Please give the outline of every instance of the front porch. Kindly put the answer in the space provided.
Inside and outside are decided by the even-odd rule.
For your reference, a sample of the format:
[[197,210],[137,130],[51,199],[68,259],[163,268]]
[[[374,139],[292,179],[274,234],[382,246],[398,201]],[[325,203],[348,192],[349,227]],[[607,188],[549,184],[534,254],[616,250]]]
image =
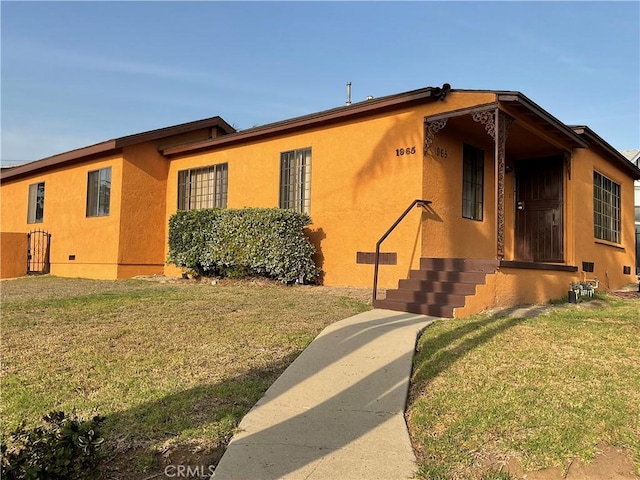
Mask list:
[[487,309],[531,304],[546,303],[549,299],[565,297],[570,282],[575,280],[578,268],[574,266],[532,262],[499,261],[494,259],[448,258],[420,258],[420,269],[410,270],[408,278],[399,280],[398,289],[387,289],[385,298],[378,298],[377,292],[372,305],[377,308],[449,318],[460,318],[473,315]]
[[524,97],[510,92],[497,93],[495,103],[424,117],[424,167],[423,198],[429,198],[432,215],[423,215],[422,252],[419,267],[413,269],[382,299],[374,298],[375,307],[445,317],[459,317],[471,315],[485,309],[543,302],[566,295],[569,283],[576,280],[577,272],[574,234],[572,229],[574,218],[572,163],[574,149],[587,146],[577,134]]

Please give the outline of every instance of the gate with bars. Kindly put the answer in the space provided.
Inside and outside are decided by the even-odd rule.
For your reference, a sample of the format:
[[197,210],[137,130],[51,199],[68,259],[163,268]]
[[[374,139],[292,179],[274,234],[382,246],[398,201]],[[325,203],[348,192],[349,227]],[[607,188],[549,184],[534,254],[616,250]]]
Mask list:
[[50,270],[50,254],[51,234],[42,230],[37,230],[27,233],[27,275],[48,274]]

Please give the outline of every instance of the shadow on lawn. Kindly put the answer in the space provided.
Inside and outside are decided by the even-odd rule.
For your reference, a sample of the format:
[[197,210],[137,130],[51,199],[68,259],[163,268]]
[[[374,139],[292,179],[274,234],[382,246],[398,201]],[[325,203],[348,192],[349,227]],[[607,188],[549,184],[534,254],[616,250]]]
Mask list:
[[[218,383],[201,385],[149,402],[107,416],[104,432],[106,439],[101,479],[139,480],[143,471],[148,478],[165,478],[164,471],[166,465],[187,465],[206,469],[215,467],[223,454],[236,426],[270,386],[302,351],[297,351],[263,368],[250,370]],[[182,432],[192,430],[211,424],[211,431],[207,431],[207,445],[199,445],[197,441],[181,440]],[[161,445],[166,442],[168,448],[157,450],[150,445]]]
[[[509,318],[512,309],[507,309],[495,313],[490,317],[463,324],[456,328],[442,333],[433,337],[422,340],[419,345],[419,349],[414,362],[414,391],[419,391],[428,383],[468,353],[500,334],[528,320],[530,316],[519,318]],[[454,349],[447,349],[453,342],[460,342]],[[476,334],[481,329],[482,333]]]
[[[266,405],[333,364],[344,362],[346,357],[356,350],[363,349],[375,356],[377,351],[397,341],[406,343],[399,355],[366,374],[357,375],[348,387],[298,414],[265,428],[244,436],[241,444],[236,444],[235,451],[241,460],[247,453],[245,445],[272,445],[270,455],[261,471],[261,479],[279,478],[318,463],[327,454],[345,449],[365,435],[404,411],[404,400],[395,412],[396,398],[406,399],[408,383],[417,334],[429,323],[429,318],[398,312],[390,313],[384,318],[338,325],[329,334],[319,336],[300,357],[306,368],[295,368],[277,382],[277,388],[267,396],[259,398],[299,354],[293,354],[263,369],[253,370],[218,384],[200,386],[110,416],[108,421],[122,430],[130,431],[132,435],[120,443],[135,447],[136,438],[175,439],[183,431],[218,421],[228,427],[219,433],[220,445],[207,457],[187,452],[173,456],[170,460],[174,465],[217,465],[230,439],[233,429],[244,415],[259,401],[259,405]],[[415,360],[415,379],[418,385],[426,383],[470,351],[525,320],[499,318],[495,316],[467,323],[421,342],[420,352]],[[341,424],[325,423],[326,411],[340,412],[345,410],[354,412],[342,418]],[[114,465],[125,465],[116,458],[125,453],[116,440],[114,454],[107,462],[107,474]],[[292,449],[278,440],[294,435],[305,447]],[[120,470],[118,475],[104,478],[134,479]],[[152,471],[162,471],[161,457]],[[241,472],[220,472],[222,477],[229,473],[233,476]],[[163,473],[146,478],[165,478]],[[454,349],[447,348],[455,342],[460,342]],[[399,383],[398,378],[405,378],[407,383]],[[310,439],[309,430],[314,432]]]

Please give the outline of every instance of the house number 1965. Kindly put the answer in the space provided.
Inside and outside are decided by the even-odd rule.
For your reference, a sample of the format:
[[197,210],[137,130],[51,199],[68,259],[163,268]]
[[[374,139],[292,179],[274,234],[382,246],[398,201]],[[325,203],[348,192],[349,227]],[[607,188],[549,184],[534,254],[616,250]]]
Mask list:
[[396,149],[396,156],[412,155],[416,153],[416,148],[415,146],[411,146],[409,147]]
[[445,159],[447,158],[448,154],[446,149],[438,146],[438,147],[435,148],[435,156]]

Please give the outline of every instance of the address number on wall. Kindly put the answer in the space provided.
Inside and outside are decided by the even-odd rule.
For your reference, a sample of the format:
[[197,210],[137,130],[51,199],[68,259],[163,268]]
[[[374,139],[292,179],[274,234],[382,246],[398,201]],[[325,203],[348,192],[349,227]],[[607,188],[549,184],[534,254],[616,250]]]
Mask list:
[[396,156],[412,155],[416,153],[416,146],[408,146],[410,147],[400,148],[396,149]]
[[441,158],[446,159],[448,155],[448,153],[446,149],[438,146],[435,147],[435,152],[434,152],[436,157],[440,157]]

